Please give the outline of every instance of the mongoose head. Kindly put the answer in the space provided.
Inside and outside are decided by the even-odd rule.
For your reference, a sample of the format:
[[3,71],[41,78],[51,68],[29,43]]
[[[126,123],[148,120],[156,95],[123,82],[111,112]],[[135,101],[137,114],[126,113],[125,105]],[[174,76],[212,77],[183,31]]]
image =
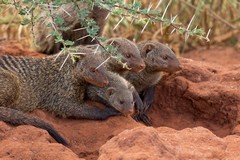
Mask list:
[[147,67],[153,71],[164,71],[170,73],[176,72],[177,71],[181,69],[180,64],[180,63],[177,58],[173,51],[168,47],[158,42],[150,41],[146,41],[148,42],[140,42],[138,45],[141,55],[144,60]]
[[84,55],[81,55],[81,58],[77,59],[77,63],[76,65],[75,72],[77,76],[78,77],[82,78],[87,82],[91,84],[99,87],[103,87],[107,85],[109,83],[108,78],[106,74],[106,67],[103,65],[101,65],[103,61],[103,60],[100,56],[92,54],[88,54],[88,53]]
[[130,115],[134,113],[134,101],[131,89],[118,89],[114,87],[108,87],[105,94],[106,94],[106,96],[110,105],[120,112],[124,115],[126,116]]
[[130,71],[134,72],[138,72],[142,71],[145,67],[145,64],[136,45],[136,44],[129,40],[125,38],[114,38],[110,39],[105,43],[110,44],[117,48],[116,54],[121,53],[122,57],[121,61],[122,63],[126,63],[128,68],[130,68]]

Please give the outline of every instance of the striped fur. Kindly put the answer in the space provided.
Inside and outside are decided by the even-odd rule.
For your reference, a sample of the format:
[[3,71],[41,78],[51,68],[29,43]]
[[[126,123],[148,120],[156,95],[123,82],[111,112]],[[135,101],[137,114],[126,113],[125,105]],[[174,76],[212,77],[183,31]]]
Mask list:
[[[112,115],[117,115],[117,112],[112,108],[102,110],[98,108],[90,107],[83,101],[86,85],[87,87],[88,82],[101,86],[106,85],[108,81],[105,68],[106,67],[102,66],[96,70],[91,69],[95,68],[101,64],[103,60],[98,56],[89,53],[79,58],[75,64],[69,57],[65,63],[61,70],[60,69],[64,60],[66,59],[66,55],[60,55],[58,59],[55,61],[56,56],[50,56],[46,58],[38,59],[23,57],[15,57],[7,55],[0,56],[0,120],[16,125],[27,124],[46,129],[57,141],[64,144],[61,137],[55,131],[50,125],[40,120],[35,120],[35,118],[22,113],[31,111],[37,108],[43,109],[52,112],[56,115],[63,117],[83,118],[90,119],[105,119]],[[12,110],[5,111],[4,107],[12,108]]]

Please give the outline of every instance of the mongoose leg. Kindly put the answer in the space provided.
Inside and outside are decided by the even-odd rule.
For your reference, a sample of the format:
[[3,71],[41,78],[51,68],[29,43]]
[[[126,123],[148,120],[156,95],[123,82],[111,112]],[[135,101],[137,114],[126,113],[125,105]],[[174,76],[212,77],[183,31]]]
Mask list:
[[16,126],[21,125],[30,125],[47,130],[50,135],[59,143],[64,144],[62,145],[67,145],[67,142],[51,125],[47,123],[40,119],[34,117],[30,115],[26,114],[21,111],[16,110],[11,108],[1,107],[0,108],[0,120],[4,121],[5,122]]
[[[107,101],[106,99],[105,101],[105,99],[98,96],[96,96],[95,98],[95,102],[96,101],[106,106],[107,107],[113,108]],[[117,111],[117,110],[116,109],[116,111]]]
[[84,103],[80,105],[73,104],[75,105],[68,104],[68,106],[65,106],[64,111],[65,109],[65,114],[67,117],[80,118],[86,119],[99,120],[104,120],[111,116],[120,115],[120,112],[119,112],[115,109],[111,107],[108,107],[104,109],[100,109],[96,107],[91,106],[85,103]]
[[151,105],[153,103],[154,97],[155,85],[153,86],[151,86],[144,90],[142,94],[143,98],[143,106],[144,110],[143,113],[145,113]]
[[136,113],[143,113],[144,111],[144,106],[142,101],[137,91],[135,89],[133,92],[133,96],[136,106],[135,104]]
[[153,102],[153,101],[155,86],[151,86],[149,87],[145,90],[143,91],[142,95],[143,103],[143,107],[138,114],[133,117],[136,121],[142,121],[145,125],[150,126],[152,126],[152,123],[150,119],[147,115],[146,112]]

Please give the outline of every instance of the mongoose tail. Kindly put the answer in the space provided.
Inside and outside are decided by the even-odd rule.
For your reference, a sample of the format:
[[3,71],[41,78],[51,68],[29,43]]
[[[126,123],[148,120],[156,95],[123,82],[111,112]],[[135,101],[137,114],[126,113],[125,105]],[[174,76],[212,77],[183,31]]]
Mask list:
[[16,126],[21,125],[31,125],[40,128],[45,129],[57,142],[62,144],[66,146],[68,145],[67,141],[52,127],[54,126],[52,126],[46,122],[45,122],[42,120],[34,117],[30,115],[26,114],[21,111],[20,111],[13,109],[4,107],[0,107],[0,120],[1,120],[5,122]]

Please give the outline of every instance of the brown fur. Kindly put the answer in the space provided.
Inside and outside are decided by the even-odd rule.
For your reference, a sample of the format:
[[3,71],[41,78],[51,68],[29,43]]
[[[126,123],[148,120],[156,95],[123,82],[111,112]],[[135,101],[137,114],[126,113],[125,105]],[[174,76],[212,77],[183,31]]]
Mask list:
[[158,83],[161,77],[161,72],[166,72],[171,73],[180,70],[180,64],[178,60],[172,50],[168,47],[158,42],[150,41],[143,41],[138,44],[138,47],[140,51],[141,56],[144,61],[146,66],[144,70],[142,72],[138,73],[128,73],[128,74],[125,78],[133,84],[138,92],[142,92],[145,89],[150,86],[152,86]]
[[[117,59],[110,58],[106,63],[108,70],[119,74],[122,76],[126,75],[129,72],[138,72],[142,71],[145,67],[144,61],[142,59],[140,55],[140,53],[136,45],[136,44],[125,38],[113,38],[106,41],[106,44],[110,44],[117,48],[117,50],[115,53],[111,53],[115,56],[119,53],[121,53],[123,57],[122,57],[121,61],[122,63],[126,63],[130,70],[126,69],[128,68],[123,68],[123,65],[116,60]],[[136,101],[136,111],[139,112],[143,109],[143,104],[137,92],[133,87],[132,95],[134,98],[135,103]],[[76,52],[85,52],[86,49],[92,49],[92,52],[95,52],[97,46],[95,45],[90,45],[84,46],[80,45],[72,49]],[[91,99],[96,99],[96,97],[103,97],[104,93],[101,93],[103,94],[98,96],[95,94],[97,94],[99,87],[93,87],[95,86],[91,87],[93,91],[90,95]],[[120,108],[123,109],[123,107],[117,107],[113,105],[113,102],[106,102],[104,103],[110,106],[111,105],[118,110],[120,110],[116,108]],[[111,85],[115,86],[116,90],[122,90],[122,86],[117,86],[113,81]],[[118,76],[115,75],[116,79],[120,79],[118,81],[120,84],[125,82],[126,84],[125,80],[121,80],[122,78]],[[104,101],[108,101],[108,98],[105,97],[105,100],[98,98],[98,101],[102,102]],[[101,54],[104,59],[107,59],[109,55],[103,54]],[[124,97],[123,93],[119,92],[118,95],[122,97]],[[106,87],[104,91],[101,92],[106,92]],[[117,102],[116,98],[115,101]]]
[[[111,53],[113,57],[120,53],[122,56],[121,63],[119,63],[117,59],[113,58],[110,58],[106,63],[107,69],[113,72],[120,74],[121,76],[125,75],[129,72],[140,72],[145,68],[145,64],[135,43],[125,38],[111,38],[106,41],[105,44],[110,44],[118,49],[116,51],[115,53]],[[73,50],[77,52],[83,52],[87,49],[91,49],[93,53],[94,52],[96,51],[97,45],[80,45],[73,48]],[[106,59],[111,55],[105,53],[103,54],[100,55],[105,59]],[[126,67],[123,67],[122,63],[123,63],[127,65],[127,69]]]
[[143,59],[146,65],[145,69],[142,72],[138,73],[128,73],[125,77],[126,79],[132,83],[142,98],[143,104],[143,106],[139,112],[134,118],[138,121],[143,121],[143,122],[148,125],[152,125],[149,119],[146,114],[147,109],[150,107],[153,101],[154,93],[154,88],[161,78],[161,75],[162,71],[168,72],[171,73],[180,70],[180,64],[178,60],[172,50],[165,45],[162,44],[158,42],[150,41],[143,41],[138,44],[138,47],[140,51],[141,56]]
[[[5,55],[0,57],[0,80],[1,84],[0,89],[0,107],[2,108],[7,107],[26,112],[39,108],[52,112],[59,116],[64,117],[84,118],[91,119],[105,119],[112,115],[118,114],[110,108],[103,110],[89,106],[83,101],[85,89],[87,85],[87,82],[102,87],[108,84],[108,79],[104,65],[97,69],[94,69],[102,63],[101,57],[89,53],[79,58],[75,64],[70,58],[67,59],[62,69],[59,70],[63,62],[66,58],[66,55],[60,55],[58,59],[55,61],[56,55],[41,59],[37,59],[22,57],[16,57]],[[27,124],[46,129],[50,132],[52,128],[49,129],[49,125],[40,120],[36,120],[30,116],[14,110],[8,110],[8,112],[0,112],[2,120],[9,123],[21,125],[22,124]],[[17,113],[12,116],[7,116],[12,114],[10,113]]]
[[[125,38],[111,38],[106,41],[106,44],[111,44],[115,47],[117,47],[117,51],[113,54],[113,56],[117,56],[118,53],[121,53],[122,57],[121,61],[122,63],[126,63],[129,69],[125,68],[123,68],[122,64],[117,62],[117,60],[112,58],[108,61],[107,65],[108,69],[123,76],[124,75],[128,72],[135,72],[137,73],[141,71],[145,68],[145,64],[143,60],[140,55],[140,53],[135,43]],[[102,55],[106,58],[108,56],[106,55]]]
[[104,87],[97,87],[92,85],[88,85],[86,92],[86,96],[88,99],[101,102],[109,107],[112,107],[119,111],[125,115],[129,115],[133,114],[134,110],[134,102],[133,91],[135,90],[133,86],[127,81],[123,78],[117,74],[110,71],[107,72],[107,73],[109,81],[108,85]]
[[[82,28],[81,21],[78,17],[77,19],[77,13],[78,9],[73,3],[69,3],[61,6],[62,7],[72,16],[69,16],[66,12],[61,9],[59,9],[55,11],[53,11],[53,14],[60,15],[64,18],[64,22],[63,26],[68,27],[70,27],[70,30],[61,32],[64,40],[69,40],[75,42],[74,45],[87,44],[91,44],[96,42],[92,41],[91,37],[87,37],[83,39],[79,40],[78,39],[84,36],[88,35],[86,29],[76,31],[72,31],[76,29]],[[40,52],[48,54],[53,54],[59,52],[63,46],[59,43],[55,43],[55,37],[53,36],[48,36],[50,33],[51,29],[45,26],[53,19],[44,17],[36,22],[34,29],[34,33],[37,46],[36,49],[39,53]],[[79,2],[78,1],[78,5],[80,9],[90,9],[90,13],[88,17],[93,19],[99,27],[99,29],[98,34],[101,35],[105,24],[105,19],[108,13],[109,13],[108,10],[100,8],[94,6],[92,11],[85,3]],[[42,14],[45,15],[49,12],[46,12]]]

